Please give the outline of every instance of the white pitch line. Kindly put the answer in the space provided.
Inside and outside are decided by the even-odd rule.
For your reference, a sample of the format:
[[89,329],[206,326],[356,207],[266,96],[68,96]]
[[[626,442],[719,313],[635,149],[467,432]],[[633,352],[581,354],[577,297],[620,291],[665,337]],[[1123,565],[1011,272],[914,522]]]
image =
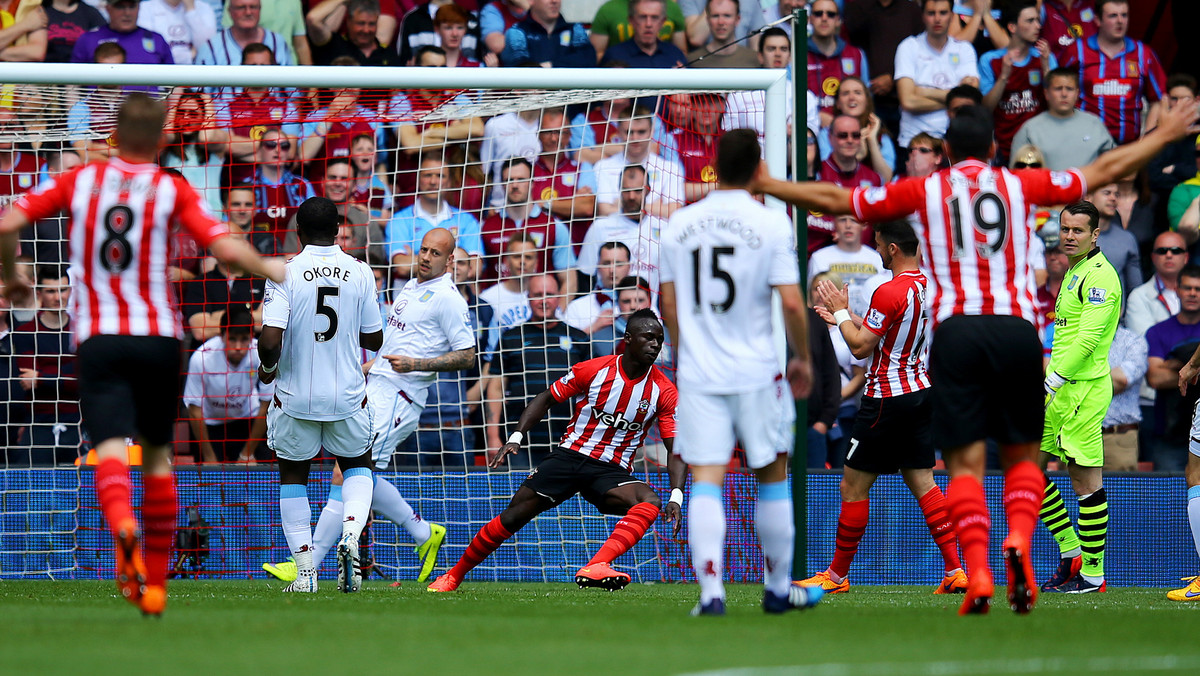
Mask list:
[[1200,656],[1097,657],[1075,659],[1054,657],[1005,660],[916,662],[833,663],[764,667],[746,667],[686,673],[679,676],[788,676],[801,673],[805,676],[851,676],[876,673],[892,676],[959,676],[969,674],[1031,674],[1053,672],[1144,672],[1151,671],[1166,672],[1185,671],[1194,672],[1200,668]]

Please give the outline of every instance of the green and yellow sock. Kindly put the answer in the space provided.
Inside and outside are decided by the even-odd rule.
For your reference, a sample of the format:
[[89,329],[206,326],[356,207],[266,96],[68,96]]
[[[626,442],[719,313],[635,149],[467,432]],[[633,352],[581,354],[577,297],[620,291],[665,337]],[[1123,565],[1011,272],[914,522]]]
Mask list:
[[1106,493],[1103,487],[1090,495],[1081,497],[1079,501],[1079,537],[1083,554],[1081,574],[1090,582],[1097,585],[1104,580],[1104,555],[1108,518],[1108,509]]
[[1059,545],[1061,558],[1071,558],[1080,553],[1081,542],[1076,533],[1066,509],[1060,492],[1056,484],[1046,475],[1043,503],[1040,512],[1040,517]]

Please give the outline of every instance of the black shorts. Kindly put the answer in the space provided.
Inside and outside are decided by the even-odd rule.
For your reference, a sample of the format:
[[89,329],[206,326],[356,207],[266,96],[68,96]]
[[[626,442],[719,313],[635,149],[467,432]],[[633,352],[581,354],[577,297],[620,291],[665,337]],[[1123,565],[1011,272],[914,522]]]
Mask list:
[[930,350],[930,372],[932,383],[934,441],[938,448],[948,449],[991,438],[1001,444],[1040,443],[1044,421],[1042,346],[1034,326],[1022,318],[1009,316],[952,316],[935,330]]
[[113,438],[141,438],[147,445],[163,445],[171,440],[178,409],[180,394],[178,373],[182,370],[181,342],[174,338],[150,336],[97,335],[86,339],[77,350],[80,409],[83,427],[94,445]]
[[557,448],[537,466],[522,484],[557,505],[578,494],[604,512],[604,495],[615,488],[632,483],[644,483],[618,465],[599,461],[574,451]]
[[931,432],[932,410],[932,397],[928,388],[917,392],[885,398],[863,397],[847,450],[845,465],[854,469],[875,474],[891,474],[903,469],[932,468],[936,462]]

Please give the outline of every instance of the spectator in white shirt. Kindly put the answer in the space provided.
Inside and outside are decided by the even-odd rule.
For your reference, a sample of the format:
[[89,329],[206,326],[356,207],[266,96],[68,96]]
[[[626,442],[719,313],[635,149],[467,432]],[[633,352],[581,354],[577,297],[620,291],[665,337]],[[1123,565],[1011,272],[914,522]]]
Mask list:
[[866,281],[883,270],[884,266],[880,255],[875,250],[862,245],[862,236],[863,224],[852,216],[841,216],[836,219],[835,226],[834,243],[814,252],[809,259],[808,274],[809,279],[814,279],[819,273],[830,272],[837,274],[849,289],[850,309],[861,317],[866,314],[870,298],[864,297],[863,288]]
[[484,135],[480,148],[480,162],[491,187],[489,204],[493,206],[503,206],[505,200],[503,183],[500,178],[500,172],[505,162],[511,157],[523,157],[531,162],[535,161],[541,150],[538,134],[540,127],[541,111],[537,109],[506,113],[492,117],[484,126]]
[[678,162],[669,160],[652,151],[651,142],[653,128],[650,111],[640,106],[634,109],[632,118],[618,122],[619,136],[625,140],[624,149],[597,162],[594,167],[598,189],[596,201],[598,215],[604,216],[618,212],[620,208],[621,176],[627,165],[638,165],[644,167],[647,177],[648,193],[645,199],[644,212],[661,221],[653,224],[659,230],[669,216],[684,203],[684,169]]
[[623,242],[614,240],[606,242],[600,246],[596,265],[592,292],[575,299],[568,304],[563,317],[564,322],[590,335],[599,330],[612,325],[614,320],[615,290],[618,282],[630,273],[630,250]]
[[902,41],[896,51],[894,76],[902,111],[899,142],[904,148],[918,132],[925,132],[940,139],[949,124],[946,95],[950,90],[961,83],[979,87],[977,55],[971,44],[949,37],[949,29],[953,17],[951,0],[923,0],[923,21],[927,31]]
[[216,19],[211,7],[202,2],[198,8],[196,0],[144,0],[141,5],[137,21],[138,26],[163,35],[170,47],[175,64],[192,64],[198,48],[215,35],[217,30]]
[[642,277],[648,280],[652,289],[657,293],[659,248],[655,218],[647,213],[646,202],[648,198],[647,172],[638,165],[628,165],[621,174],[620,212],[596,219],[589,227],[580,249],[577,265],[580,272],[589,276],[595,274],[601,245],[606,242],[621,241],[630,252],[630,274]]

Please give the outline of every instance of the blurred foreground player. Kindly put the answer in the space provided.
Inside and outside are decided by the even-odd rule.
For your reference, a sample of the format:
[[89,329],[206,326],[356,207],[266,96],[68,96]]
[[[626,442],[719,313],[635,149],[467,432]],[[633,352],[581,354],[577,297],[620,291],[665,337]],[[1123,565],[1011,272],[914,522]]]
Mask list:
[[[670,334],[678,347],[679,445],[682,459],[691,467],[693,483],[688,522],[688,540],[701,594],[692,614],[724,615],[723,558],[726,529],[722,500],[724,477],[738,440],[758,481],[755,526],[765,561],[765,589],[761,607],[770,614],[811,607],[821,598],[822,590],[791,585],[794,535],[793,508],[788,482],[788,459],[793,447],[794,396],[806,396],[812,381],[808,350],[807,310],[798,285],[799,269],[791,223],[783,210],[764,207],[746,191],[761,153],[756,131],[736,128],[719,138],[716,159],[717,188],[697,202],[675,212],[662,235],[661,278],[662,311]],[[772,323],[772,295],[779,295],[787,336],[795,356],[787,365],[789,388],[780,369]]]
[[823,279],[815,288],[821,304],[815,309],[828,324],[837,326],[855,358],[872,357],[861,404],[849,444],[840,488],[842,501],[837,530],[837,550],[828,569],[797,584],[822,587],[826,593],[849,592],[848,572],[869,519],[869,492],[879,475],[898,471],[919,505],[946,565],[943,580],[935,589],[934,594],[961,593],[967,591],[967,579],[959,559],[957,540],[944,495],[932,478],[935,455],[931,434],[932,403],[927,365],[928,345],[926,339],[928,324],[927,280],[918,267],[918,241],[911,225],[904,220],[875,225],[876,247],[893,278],[880,286],[872,296],[864,319],[850,316],[848,292]]
[[917,213],[915,228],[922,243],[922,258],[931,271],[933,326],[930,371],[933,380],[934,442],[943,452],[952,480],[946,496],[971,578],[960,614],[987,613],[994,590],[987,555],[990,522],[982,482],[988,436],[1000,441],[1005,474],[1004,502],[1010,531],[1002,549],[1008,570],[1008,600],[1016,613],[1030,612],[1038,594],[1028,550],[1043,496],[1044,478],[1034,460],[1043,434],[1044,408],[1042,353],[1036,330],[1036,285],[1028,254],[1034,232],[1026,217],[1029,204],[1063,204],[1080,200],[1089,185],[1105,185],[1144,166],[1168,144],[1184,137],[1197,119],[1196,106],[1180,106],[1163,115],[1159,126],[1140,140],[1107,153],[1083,168],[1066,171],[1030,170],[1011,171],[986,165],[995,152],[990,118],[981,107],[964,107],[950,124],[945,137],[945,150],[955,165],[924,178],[903,180],[884,187],[848,190],[826,183],[797,184],[771,179],[762,166],[753,187],[798,206],[830,214],[853,213],[862,220],[876,223]]
[[630,582],[630,575],[611,568],[611,562],[634,546],[659,516],[661,501],[653,489],[630,473],[634,453],[641,447],[652,424],[658,422],[660,434],[669,453],[668,468],[672,493],[665,511],[677,534],[681,525],[682,490],[686,468],[673,451],[677,390],[654,364],[664,344],[664,329],[652,310],[643,309],[630,316],[624,338],[626,347],[622,354],[588,360],[574,365],[570,371],[533,399],[521,414],[515,431],[488,466],[498,468],[507,456],[518,451],[524,434],[547,414],[552,405],[574,399],[574,413],[561,443],[530,474],[504,510],[477,533],[456,565],[427,588],[431,593],[457,590],[465,575],[536,516],[579,494],[603,513],[623,515],[611,535],[575,578],[579,586],[620,590]]
[[[72,295],[71,313],[77,347],[80,407],[83,425],[96,447],[99,463],[94,474],[97,497],[115,542],[117,584],[122,596],[150,615],[161,615],[166,603],[166,577],[176,520],[176,494],[170,462],[170,441],[179,403],[178,374],[181,370],[183,325],[168,282],[169,242],[179,225],[222,262],[271,279],[283,280],[284,263],[260,258],[248,244],[228,235],[228,228],[207,214],[197,193],[181,177],[165,173],[154,163],[161,143],[165,113],[162,104],[141,93],[133,93],[121,104],[116,121],[117,158],[90,163],[55,177],[19,199],[0,223],[0,252],[6,296],[23,300],[30,287],[15,275],[14,258],[19,229],[65,210],[72,216],[68,232],[70,278],[79,292]],[[125,439],[134,437],[143,445],[145,561],[141,553],[142,532],[133,513]]]
[[263,302],[263,328],[258,342],[260,382],[270,383],[278,379],[267,415],[267,442],[279,460],[281,526],[299,574],[284,592],[317,592],[317,586],[307,485],[311,461],[323,448],[335,456],[344,476],[342,491],[344,504],[338,553],[338,589],[344,593],[357,592],[361,582],[357,542],[369,516],[372,494],[371,452],[373,436],[372,419],[361,362],[361,349],[378,350],[383,340],[382,323],[377,303],[374,276],[367,264],[345,253],[335,242],[341,219],[335,204],[327,198],[313,197],[301,204],[295,217],[302,251],[288,261],[284,282],[267,284]]
[[[436,228],[424,234],[416,258],[416,275],[404,284],[387,316],[380,356],[362,367],[368,371],[367,395],[373,410],[373,461],[377,471],[387,470],[397,446],[415,431],[437,373],[468,370],[475,360],[475,339],[465,300],[446,271],[454,259],[455,237],[448,229]],[[445,527],[422,519],[391,482],[375,474],[371,510],[407,531],[414,539],[421,568],[417,580],[426,581],[433,568],[446,533]],[[313,564],[318,567],[339,536],[343,513],[342,489],[344,476],[335,466],[329,498],[315,526]],[[265,570],[289,582],[298,575],[294,561],[263,565]]]

